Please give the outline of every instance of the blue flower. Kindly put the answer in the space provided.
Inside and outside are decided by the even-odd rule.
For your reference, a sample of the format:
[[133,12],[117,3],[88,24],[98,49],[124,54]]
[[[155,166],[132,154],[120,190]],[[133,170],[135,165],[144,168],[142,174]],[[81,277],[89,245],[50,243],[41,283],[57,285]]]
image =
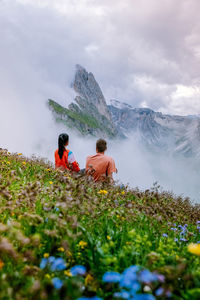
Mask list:
[[60,209],[57,207],[55,207],[55,211],[59,212]]
[[103,280],[104,282],[111,283],[116,283],[120,281],[122,277],[122,275],[117,272],[109,271],[107,272],[103,275],[102,281]]
[[119,298],[126,299],[130,299],[130,293],[128,291],[124,290],[120,291],[122,292],[116,292],[114,295],[114,297]]
[[122,273],[122,277],[120,281],[120,287],[122,287],[131,288],[133,284],[134,283],[138,281],[137,278],[137,272],[139,271],[139,267],[137,266],[132,266],[128,268]]
[[52,279],[52,283],[53,283],[55,289],[60,289],[63,285],[62,279],[61,281],[60,279],[56,277]]
[[155,291],[155,295],[157,296],[161,296],[164,292],[164,289],[161,287],[159,288]]
[[140,280],[141,282],[146,283],[150,283],[158,280],[158,278],[156,274],[152,273],[148,270],[144,270],[139,274]]
[[188,240],[184,238],[180,238],[180,241],[187,242]]
[[178,238],[175,238],[174,241],[177,242],[178,242]]
[[176,231],[177,231],[177,228],[171,227],[171,230]]
[[40,266],[41,269],[43,269],[47,266],[47,262],[48,262],[47,258],[43,258],[41,261]]
[[165,233],[161,236],[166,237],[167,237],[169,236]]
[[58,258],[54,260],[51,265],[51,270],[54,271],[61,271],[65,269],[66,268],[66,264],[64,260],[65,259],[59,258]]
[[83,275],[86,273],[86,268],[84,266],[80,265],[77,265],[75,266],[70,269],[70,274],[71,272],[72,276]]
[[56,259],[54,256],[50,256],[48,259],[48,263],[52,264]]

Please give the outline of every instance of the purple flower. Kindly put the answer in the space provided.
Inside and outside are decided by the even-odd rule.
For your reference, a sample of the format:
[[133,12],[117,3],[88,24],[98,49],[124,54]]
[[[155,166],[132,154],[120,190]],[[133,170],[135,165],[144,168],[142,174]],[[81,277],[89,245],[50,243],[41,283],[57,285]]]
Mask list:
[[86,273],[86,268],[84,266],[80,265],[77,265],[75,266],[70,269],[70,274],[71,272],[72,276],[83,275]]
[[178,242],[178,238],[175,238],[174,241],[177,242]]
[[122,275],[120,273],[116,272],[115,272],[110,271],[106,272],[103,276],[102,280],[105,282],[110,283],[116,283],[120,281],[122,277]]
[[198,224],[200,224],[200,221],[195,222]]
[[63,285],[62,279],[61,281],[60,279],[56,277],[52,279],[52,282],[55,289],[60,289]]

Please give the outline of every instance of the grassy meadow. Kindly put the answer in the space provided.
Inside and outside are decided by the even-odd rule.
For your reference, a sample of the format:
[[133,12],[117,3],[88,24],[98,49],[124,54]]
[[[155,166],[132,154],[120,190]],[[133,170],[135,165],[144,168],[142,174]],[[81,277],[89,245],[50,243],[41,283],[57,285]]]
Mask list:
[[21,153],[11,154],[5,150],[0,150],[0,299],[68,299],[131,299],[135,300],[174,299],[196,300],[200,299],[200,206],[191,205],[188,199],[183,199],[166,192],[159,192],[157,185],[147,191],[133,190],[128,187],[120,186],[98,185],[93,183],[91,179],[84,176],[56,170],[42,160],[36,158],[26,159]]

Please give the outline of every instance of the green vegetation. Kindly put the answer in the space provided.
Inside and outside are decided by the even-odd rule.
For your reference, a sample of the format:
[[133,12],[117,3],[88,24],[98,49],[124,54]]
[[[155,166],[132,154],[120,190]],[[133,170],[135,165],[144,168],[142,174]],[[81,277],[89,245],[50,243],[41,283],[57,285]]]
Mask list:
[[63,107],[54,101],[53,100],[49,100],[49,105],[53,110],[56,114],[68,117],[83,124],[85,124],[90,127],[93,128],[99,128],[99,126],[97,120],[93,117],[88,114],[84,114],[83,112],[76,113],[78,112],[72,111]]
[[[113,271],[121,273],[130,266],[136,265],[161,274],[161,281],[140,283],[139,292],[146,296],[154,295],[154,299],[175,299],[179,300],[200,299],[200,251],[197,245],[193,255],[188,250],[188,244],[197,243],[200,239],[199,227],[200,213],[200,206],[192,206],[187,199],[178,198],[168,193],[159,193],[157,187],[143,192],[125,187],[95,184],[87,177],[57,170],[39,160],[28,160],[20,154],[13,155],[1,149],[0,157],[0,299],[76,299],[82,296],[90,297],[97,295],[103,299],[120,299],[111,296],[120,289],[118,283],[106,283],[102,281],[103,274],[107,271]],[[76,276],[71,268],[79,264],[87,269],[82,275]],[[50,263],[51,259],[62,258],[56,267]],[[126,299],[138,299],[134,296]],[[139,299],[151,299],[143,297]]]

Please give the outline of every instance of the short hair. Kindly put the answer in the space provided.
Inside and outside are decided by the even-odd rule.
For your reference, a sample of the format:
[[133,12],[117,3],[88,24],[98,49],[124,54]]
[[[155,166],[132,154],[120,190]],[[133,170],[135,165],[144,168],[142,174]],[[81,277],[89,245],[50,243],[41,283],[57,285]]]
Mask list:
[[107,149],[107,142],[105,140],[101,139],[100,139],[98,140],[97,140],[96,144],[96,148],[98,152],[102,153],[103,152]]

